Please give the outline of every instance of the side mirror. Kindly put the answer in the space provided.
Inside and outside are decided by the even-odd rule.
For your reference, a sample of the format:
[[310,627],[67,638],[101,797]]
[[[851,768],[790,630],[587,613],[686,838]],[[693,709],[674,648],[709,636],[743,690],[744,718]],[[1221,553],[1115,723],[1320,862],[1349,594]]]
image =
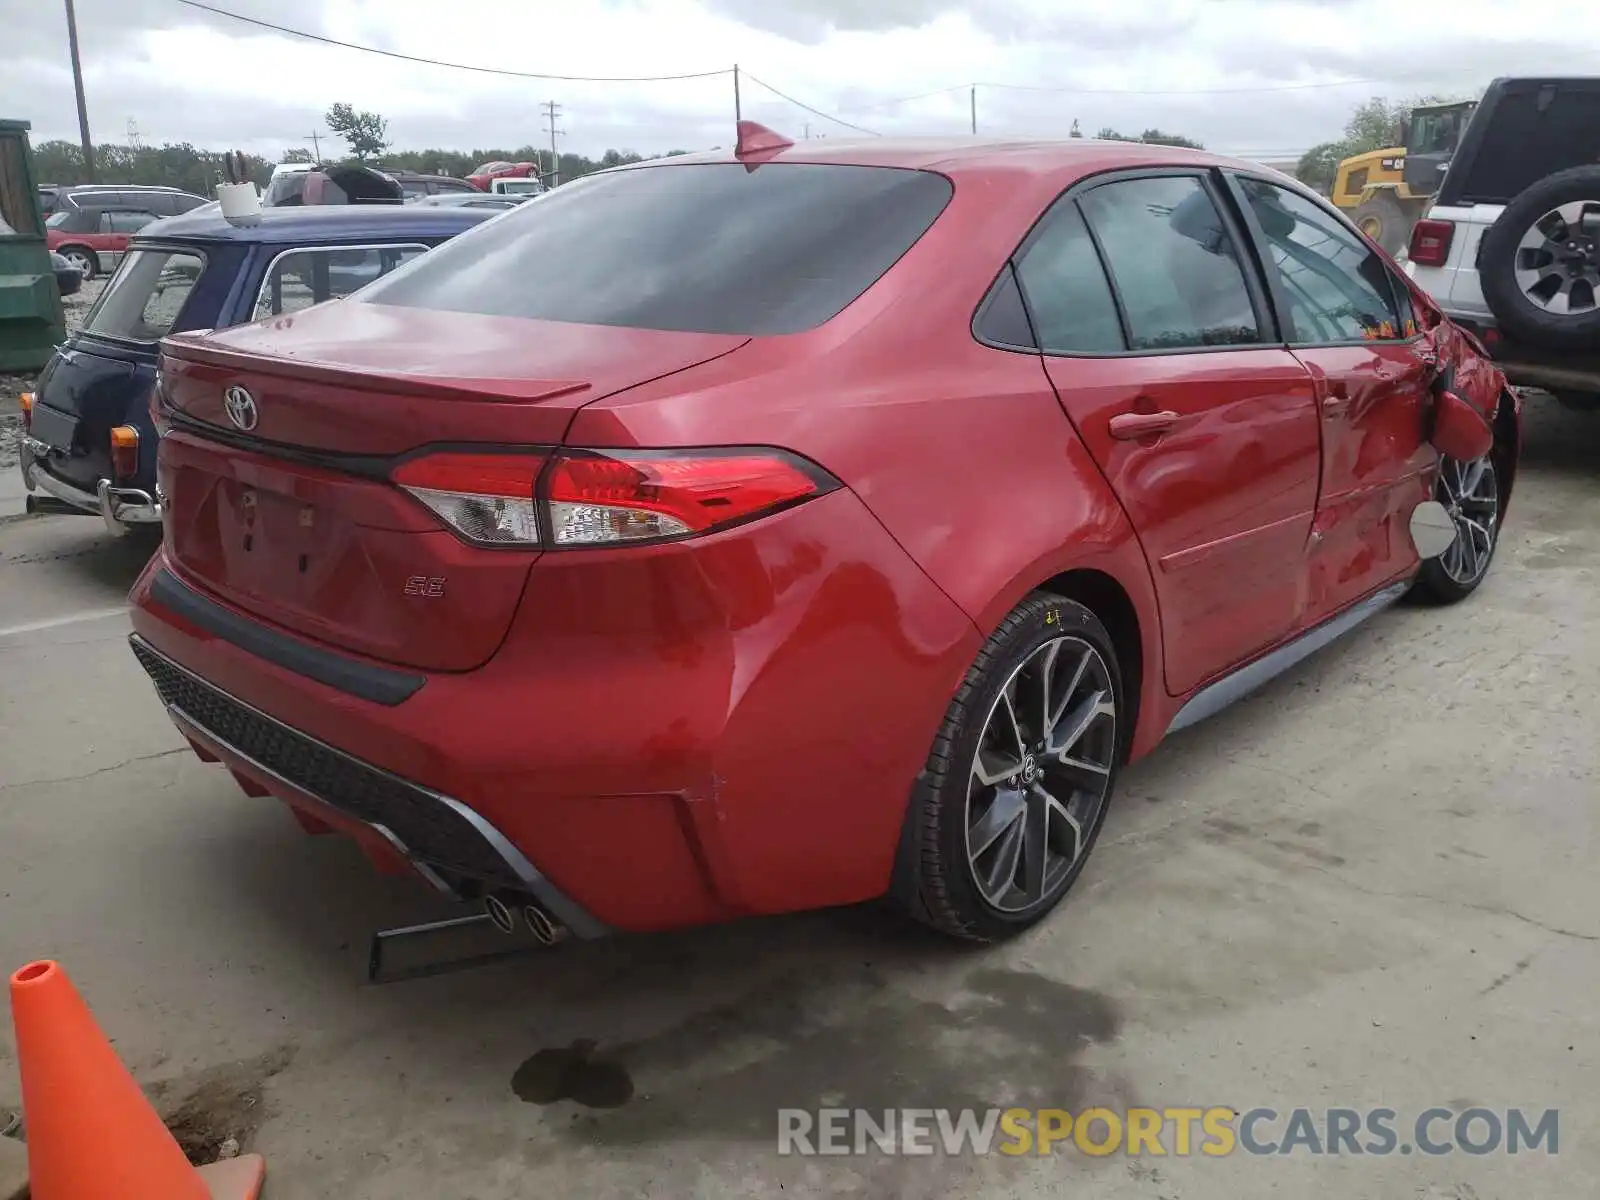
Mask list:
[[1433,425],[1430,441],[1443,455],[1463,462],[1475,460],[1487,454],[1493,447],[1494,437],[1492,427],[1483,415],[1454,392],[1442,391],[1438,396],[1434,406]]

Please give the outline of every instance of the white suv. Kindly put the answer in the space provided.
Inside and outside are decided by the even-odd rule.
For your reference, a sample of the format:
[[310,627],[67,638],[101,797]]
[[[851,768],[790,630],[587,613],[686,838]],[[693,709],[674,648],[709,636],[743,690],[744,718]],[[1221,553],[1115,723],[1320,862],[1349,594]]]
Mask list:
[[1600,78],[1506,78],[1491,84],[1468,124],[1432,205],[1412,231],[1406,270],[1456,322],[1476,334],[1513,382],[1547,390],[1572,408],[1600,410]]

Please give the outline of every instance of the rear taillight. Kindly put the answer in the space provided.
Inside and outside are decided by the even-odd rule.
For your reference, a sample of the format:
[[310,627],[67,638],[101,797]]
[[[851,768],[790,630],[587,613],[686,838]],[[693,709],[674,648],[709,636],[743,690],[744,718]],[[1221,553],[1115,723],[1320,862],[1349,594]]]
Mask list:
[[552,546],[633,543],[677,538],[702,533],[756,517],[816,496],[834,485],[816,469],[778,450],[753,450],[564,452],[552,461],[542,485]]
[[1409,260],[1419,266],[1440,267],[1446,265],[1453,238],[1454,226],[1452,222],[1434,219],[1418,220],[1412,231],[1408,252]]
[[485,453],[451,451],[428,454],[402,462],[390,476],[467,540],[486,545],[543,545],[549,548],[646,543],[694,536],[767,515],[835,489],[839,483],[817,467],[783,451],[763,447],[702,450],[561,450],[550,453]]
[[113,480],[119,484],[134,478],[138,471],[139,447],[139,432],[137,428],[125,425],[112,428],[110,432],[110,445]]
[[30,392],[22,392],[19,397],[19,403],[21,414],[22,430],[25,435],[31,428],[31,418],[35,400],[34,394]]
[[546,459],[542,453],[502,453],[440,452],[406,460],[393,470],[390,478],[423,503],[467,540],[484,545],[537,546],[541,541],[534,486]]

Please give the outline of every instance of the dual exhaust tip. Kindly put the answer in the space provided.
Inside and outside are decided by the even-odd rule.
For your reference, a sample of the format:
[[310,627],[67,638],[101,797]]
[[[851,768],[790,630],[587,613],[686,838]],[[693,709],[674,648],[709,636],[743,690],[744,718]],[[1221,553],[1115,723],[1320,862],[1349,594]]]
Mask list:
[[491,923],[503,933],[510,934],[516,930],[518,910],[523,922],[537,941],[546,946],[552,946],[566,939],[570,932],[564,925],[549,914],[537,902],[513,897],[513,903],[520,903],[520,908],[516,911],[502,896],[490,895],[483,900],[485,913]]

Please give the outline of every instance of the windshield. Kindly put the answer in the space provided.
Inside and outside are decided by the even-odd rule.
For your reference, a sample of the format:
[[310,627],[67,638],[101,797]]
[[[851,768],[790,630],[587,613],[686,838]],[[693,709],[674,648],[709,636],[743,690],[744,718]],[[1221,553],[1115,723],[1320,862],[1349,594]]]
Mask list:
[[512,193],[517,194],[532,193],[544,190],[544,185],[541,181],[534,179],[495,180],[497,190],[504,193]]
[[405,269],[361,292],[360,302],[578,323],[696,332],[767,335],[801,332],[827,322],[866,290],[920,238],[941,213],[954,191],[948,178],[928,172],[883,167],[769,163],[755,170],[735,163],[632,168],[586,176],[456,238]]
[[1460,109],[1440,112],[1419,112],[1414,115],[1410,136],[1409,153],[1437,153],[1454,151],[1466,113]]
[[149,248],[128,253],[99,300],[85,319],[84,332],[124,341],[155,342],[172,331],[197,280],[204,268],[204,260],[198,253]]

